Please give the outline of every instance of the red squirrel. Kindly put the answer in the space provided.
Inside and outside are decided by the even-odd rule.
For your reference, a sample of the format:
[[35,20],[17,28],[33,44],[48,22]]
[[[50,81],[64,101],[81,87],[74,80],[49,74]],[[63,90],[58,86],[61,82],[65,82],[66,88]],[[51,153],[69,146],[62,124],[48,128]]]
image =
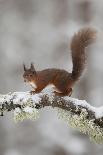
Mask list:
[[53,68],[49,69],[42,70],[40,71],[36,71],[34,66],[32,62],[31,65],[30,69],[27,69],[24,63],[23,67],[24,65],[24,73],[23,75],[24,81],[28,83],[32,86],[33,90],[32,92],[31,90],[31,94],[39,93],[46,87],[51,84],[54,85],[55,89],[54,94],[60,96],[71,96],[72,92],[72,88],[81,76],[85,68],[86,60],[86,56],[85,51],[86,47],[92,43],[96,37],[96,31],[92,28],[82,28],[84,29],[80,29],[72,38],[71,45],[70,44],[71,49],[71,53],[72,57],[73,68],[71,73],[67,72],[66,70]]

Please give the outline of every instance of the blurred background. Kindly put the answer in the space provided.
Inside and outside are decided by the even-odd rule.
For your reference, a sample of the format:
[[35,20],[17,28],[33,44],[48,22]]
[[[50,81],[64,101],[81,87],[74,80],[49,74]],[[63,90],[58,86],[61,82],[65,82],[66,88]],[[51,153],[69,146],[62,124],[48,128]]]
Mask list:
[[[66,69],[67,71],[71,71],[72,67],[72,64],[70,52],[70,43],[72,35],[76,32],[82,27],[89,26],[95,27],[98,31],[98,38],[95,44],[94,44],[89,48],[87,53],[88,57],[87,65],[87,69],[83,77],[74,89],[73,97],[86,100],[90,103],[95,106],[101,106],[103,99],[103,88],[102,84],[103,74],[103,42],[103,0],[0,0],[0,93],[5,94],[9,92],[18,91],[22,91],[31,90],[30,87],[25,85],[22,78],[23,70],[22,65],[24,61],[29,68],[30,63],[34,62],[37,70],[39,70],[50,67],[54,67]],[[57,118],[57,114],[56,111],[49,108],[44,108],[40,113],[41,116],[39,120],[35,122],[30,121],[27,120],[21,123],[15,124],[12,118],[12,114],[7,114],[3,117],[0,117],[0,155],[98,155],[103,155],[103,145],[98,145],[91,142],[88,137],[75,130],[71,128],[65,123]]]

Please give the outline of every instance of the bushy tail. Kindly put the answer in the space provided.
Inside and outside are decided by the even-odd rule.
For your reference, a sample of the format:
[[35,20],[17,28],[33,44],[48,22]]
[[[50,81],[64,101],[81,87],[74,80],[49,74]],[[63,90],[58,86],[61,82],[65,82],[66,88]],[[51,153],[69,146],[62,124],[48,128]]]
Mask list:
[[95,30],[92,28],[85,28],[83,29],[82,29],[77,33],[73,36],[71,43],[72,58],[73,66],[72,74],[72,78],[74,81],[78,80],[82,73],[85,67],[86,60],[85,49],[90,44],[95,40],[96,36],[96,30]]

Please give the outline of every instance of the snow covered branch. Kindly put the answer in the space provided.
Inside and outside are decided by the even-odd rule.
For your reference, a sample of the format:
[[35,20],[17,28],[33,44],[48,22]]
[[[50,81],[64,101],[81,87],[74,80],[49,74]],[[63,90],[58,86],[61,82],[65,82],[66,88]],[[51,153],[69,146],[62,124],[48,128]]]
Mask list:
[[58,110],[58,117],[63,119],[64,120],[70,125],[73,127],[77,128],[80,131],[88,135],[93,140],[98,143],[103,143],[103,107],[99,107],[99,108],[94,107],[89,104],[84,100],[80,100],[69,97],[61,97],[55,96],[50,90],[48,91],[44,91],[38,94],[32,95],[31,96],[29,92],[17,92],[11,93],[4,95],[0,95],[0,112],[2,117],[6,111],[13,111],[14,113],[14,120],[17,121],[21,121],[25,119],[37,119],[39,116],[39,109],[49,106]]

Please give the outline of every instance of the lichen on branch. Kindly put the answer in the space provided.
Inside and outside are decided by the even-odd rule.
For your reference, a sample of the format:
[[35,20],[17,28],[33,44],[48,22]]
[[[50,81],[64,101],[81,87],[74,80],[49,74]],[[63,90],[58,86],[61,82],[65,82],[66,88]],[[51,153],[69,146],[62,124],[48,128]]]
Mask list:
[[45,90],[38,94],[32,95],[31,96],[29,92],[17,92],[11,93],[4,95],[0,95],[0,108],[1,116],[5,115],[4,114],[4,112],[13,111],[14,115],[14,119],[17,123],[17,121],[22,121],[25,119],[30,119],[35,120],[39,117],[39,113],[40,109],[48,106],[58,109],[58,117],[63,119],[65,121],[70,125],[75,128],[76,128],[83,133],[88,134],[91,140],[96,142],[97,143],[103,143],[103,107],[99,107],[99,108],[94,107],[89,104],[84,100],[79,100],[74,98],[68,97],[59,97],[54,95],[51,90],[47,89],[49,90]]

